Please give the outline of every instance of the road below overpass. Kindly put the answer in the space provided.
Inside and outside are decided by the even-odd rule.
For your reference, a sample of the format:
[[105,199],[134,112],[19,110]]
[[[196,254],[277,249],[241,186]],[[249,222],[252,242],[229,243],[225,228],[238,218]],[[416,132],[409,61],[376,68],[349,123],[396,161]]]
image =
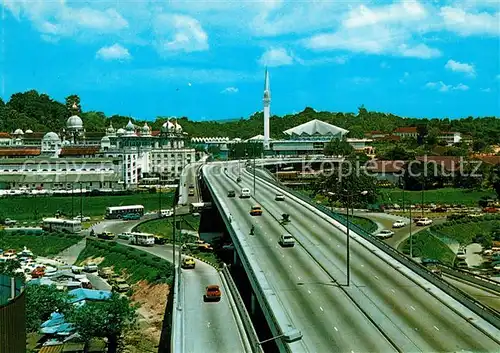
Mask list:
[[[256,225],[257,233],[251,239],[256,257],[286,308],[293,322],[304,334],[302,342],[309,352],[336,351],[343,352],[387,352],[396,350],[406,352],[448,352],[465,350],[499,352],[500,347],[498,343],[478,329],[423,288],[398,270],[396,265],[391,266],[357,241],[351,241],[351,285],[347,287],[338,286],[346,282],[346,235],[323,218],[292,200],[281,202],[274,201],[275,190],[265,185],[257,178],[255,199],[245,200],[236,198],[224,200],[230,208],[234,220],[244,229],[249,229],[252,223]],[[243,186],[253,189],[252,177],[247,171],[241,173],[243,179],[240,184],[235,182],[237,172],[232,166],[230,178],[223,175],[220,165],[206,166],[208,180],[218,193],[225,196],[230,189],[238,191]],[[299,242],[295,248],[283,249],[276,243],[283,232],[290,232]],[[250,217],[249,208],[257,201],[263,206],[264,214],[260,217]],[[278,221],[282,213],[289,213],[293,222],[283,228]],[[360,311],[353,301],[359,305]]]

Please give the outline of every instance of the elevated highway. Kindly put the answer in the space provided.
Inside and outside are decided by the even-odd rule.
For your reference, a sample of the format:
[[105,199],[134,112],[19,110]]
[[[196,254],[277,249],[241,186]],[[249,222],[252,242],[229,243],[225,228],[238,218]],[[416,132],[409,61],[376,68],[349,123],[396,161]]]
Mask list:
[[[500,350],[500,345],[493,337],[500,337],[496,329],[434,286],[386,254],[374,248],[354,234],[351,243],[351,283],[349,287],[344,286],[346,279],[346,237],[345,230],[333,221],[288,195],[284,202],[273,201],[277,188],[256,177],[256,191],[251,199],[226,198],[228,190],[235,190],[238,194],[241,187],[253,188],[253,176],[246,171],[237,171],[237,163],[230,163],[226,173],[222,162],[203,166],[204,178],[221,212],[229,213],[230,225],[241,230],[241,234],[231,233],[235,243],[242,240],[248,244],[244,256],[253,258],[260,268],[279,304],[275,311],[283,310],[282,319],[303,332],[303,340],[287,345],[286,349],[299,352],[320,352],[324,351],[353,352],[400,352],[459,351],[463,350],[496,352]],[[282,249],[278,244],[278,237],[284,232],[291,233],[299,243],[294,248]],[[265,210],[262,217],[251,217],[248,212],[254,203],[259,203]],[[292,222],[283,226],[279,221],[282,213],[290,214]],[[257,228],[254,236],[249,235],[252,223]],[[241,175],[243,181],[236,183],[236,175]]]

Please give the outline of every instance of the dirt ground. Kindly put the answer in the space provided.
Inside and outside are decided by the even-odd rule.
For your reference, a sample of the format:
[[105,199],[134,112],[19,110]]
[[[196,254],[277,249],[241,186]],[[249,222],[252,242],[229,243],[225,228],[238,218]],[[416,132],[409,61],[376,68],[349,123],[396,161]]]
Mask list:
[[137,311],[138,315],[138,328],[134,331],[126,335],[126,347],[125,352],[135,353],[144,352],[157,352],[158,346],[160,339],[164,313],[166,305],[166,301],[169,291],[169,286],[166,284],[151,285],[144,281],[140,281],[133,286],[134,293],[131,297],[132,301],[141,305]]

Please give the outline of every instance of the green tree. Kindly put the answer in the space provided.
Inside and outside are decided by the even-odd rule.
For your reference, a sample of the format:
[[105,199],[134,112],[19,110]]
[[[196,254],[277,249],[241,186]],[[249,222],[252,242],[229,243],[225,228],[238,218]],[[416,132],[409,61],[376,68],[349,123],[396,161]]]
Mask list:
[[490,182],[497,195],[497,197],[500,201],[500,164],[498,164],[492,168],[490,174]]
[[333,138],[325,145],[324,150],[324,154],[326,155],[343,156],[347,156],[351,155],[354,151],[354,148],[344,139]]
[[68,116],[76,115],[80,115],[81,114],[81,110],[80,99],[78,95],[74,94],[70,95],[65,98],[65,105],[68,112]]
[[[320,176],[313,186],[315,193],[328,196],[330,202],[337,201],[341,203],[345,206],[364,207],[369,204],[376,203],[377,195],[376,179],[360,170],[356,170],[355,166],[350,161],[338,164],[340,165],[331,172]],[[366,191],[366,195],[362,194]]]
[[135,325],[137,316],[136,311],[136,307],[131,305],[130,300],[115,293],[114,292],[109,300],[98,302],[91,302],[74,309],[69,316],[69,321],[75,325],[76,330],[86,343],[93,337],[106,337],[108,340],[108,352],[113,353],[117,352],[118,348],[123,332]]
[[216,145],[211,145],[210,147],[209,145],[207,152],[215,156],[219,155],[220,151],[220,147]]
[[3,262],[0,262],[0,274],[3,274],[12,277],[20,278],[24,279],[24,275],[21,273],[16,273],[16,269],[17,270],[21,268],[21,264],[19,260],[15,259],[16,260],[11,260]]
[[25,290],[26,292],[26,322],[27,332],[37,332],[39,329],[41,324],[49,318],[52,312],[58,312],[66,315],[71,310],[72,306],[68,301],[70,296],[65,292],[60,291],[53,285],[49,286],[43,285],[28,285]]
[[387,150],[380,156],[378,156],[382,159],[387,160],[403,160],[401,161],[413,160],[415,157],[415,153],[411,151],[409,151],[402,146],[401,145],[397,145]]
[[417,140],[419,144],[420,145],[422,145],[424,143],[425,139],[428,134],[428,125],[425,123],[421,123],[417,125]]

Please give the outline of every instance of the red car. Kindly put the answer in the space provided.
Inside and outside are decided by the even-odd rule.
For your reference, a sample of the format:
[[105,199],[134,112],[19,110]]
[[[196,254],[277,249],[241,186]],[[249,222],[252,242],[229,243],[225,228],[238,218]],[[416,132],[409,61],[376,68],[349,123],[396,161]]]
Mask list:
[[221,291],[219,285],[210,285],[206,287],[206,291],[203,297],[204,301],[220,301],[221,297]]

